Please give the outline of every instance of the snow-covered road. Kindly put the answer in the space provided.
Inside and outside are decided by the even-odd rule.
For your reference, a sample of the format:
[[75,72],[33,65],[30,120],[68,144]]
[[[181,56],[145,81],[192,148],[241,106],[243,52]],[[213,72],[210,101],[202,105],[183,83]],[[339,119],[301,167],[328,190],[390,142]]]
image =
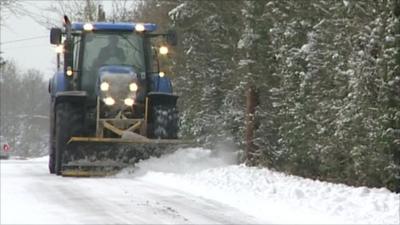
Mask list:
[[242,165],[234,165],[234,156],[224,151],[214,151],[198,148],[180,149],[173,154],[140,162],[133,168],[127,168],[115,176],[104,178],[68,178],[47,174],[47,157],[27,160],[1,160],[1,224],[142,224],[147,223],[158,224],[163,223],[183,224],[187,223],[204,224],[269,224],[313,224],[400,224],[399,195],[386,190],[362,187],[355,188],[344,185],[317,181],[291,176],[265,169],[246,167]]
[[118,224],[137,224],[150,223],[154,224],[167,223],[194,223],[198,224],[213,223],[231,224],[256,223],[262,222],[236,209],[215,201],[193,196],[187,193],[141,180],[124,178],[70,178],[54,176],[47,173],[47,162],[43,160],[10,160],[1,162],[1,224]]

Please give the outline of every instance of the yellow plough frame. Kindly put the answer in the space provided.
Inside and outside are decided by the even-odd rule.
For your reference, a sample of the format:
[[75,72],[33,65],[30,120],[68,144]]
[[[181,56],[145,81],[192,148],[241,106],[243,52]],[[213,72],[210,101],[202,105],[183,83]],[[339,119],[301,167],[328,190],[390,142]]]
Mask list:
[[[96,137],[71,137],[67,144],[66,151],[69,153],[64,155],[62,166],[62,176],[81,176],[85,177],[94,176],[105,176],[114,174],[128,165],[132,165],[139,160],[168,153],[172,153],[180,147],[185,147],[193,145],[192,141],[172,139],[151,139],[146,137],[147,130],[148,100],[146,97],[145,106],[145,113],[144,118],[134,119],[127,118],[120,112],[113,118],[101,118],[99,98],[97,101]],[[119,136],[119,138],[112,138],[104,137],[104,130],[108,130]],[[126,137],[123,134],[130,131],[135,135]]]

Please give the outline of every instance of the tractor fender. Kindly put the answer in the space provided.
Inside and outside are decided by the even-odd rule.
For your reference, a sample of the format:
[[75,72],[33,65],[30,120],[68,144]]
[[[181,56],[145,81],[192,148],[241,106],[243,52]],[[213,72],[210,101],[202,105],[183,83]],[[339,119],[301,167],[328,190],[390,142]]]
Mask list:
[[172,94],[173,92],[171,80],[167,77],[160,77],[157,73],[157,75],[152,74],[150,77],[151,88],[150,86],[150,88],[152,92],[159,92],[168,93]]
[[60,72],[56,72],[50,80],[49,83],[49,92],[52,98],[55,98],[57,93],[60,92],[62,92],[66,90],[66,85],[67,81],[65,77],[63,72],[59,71]]
[[63,92],[58,92],[51,102],[50,109],[50,126],[51,132],[54,132],[54,123],[56,118],[55,113],[55,109],[58,104],[63,103],[70,103],[77,104],[83,106],[87,96],[87,93],[84,91],[61,91]]
[[55,105],[59,104],[60,103],[70,102],[71,103],[84,103],[87,97],[87,95],[86,91],[60,91],[62,92],[57,92],[55,98]]
[[149,92],[147,97],[148,97],[150,106],[163,105],[173,107],[175,107],[177,103],[178,96],[170,93],[160,92]]

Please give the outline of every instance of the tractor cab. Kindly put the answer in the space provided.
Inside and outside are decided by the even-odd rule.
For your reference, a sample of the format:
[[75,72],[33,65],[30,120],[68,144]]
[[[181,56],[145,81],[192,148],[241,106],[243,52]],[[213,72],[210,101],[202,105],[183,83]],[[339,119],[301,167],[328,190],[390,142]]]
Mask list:
[[[51,31],[51,43],[58,46],[59,53],[64,55],[63,75],[69,79],[67,84],[63,84],[63,88],[67,90],[81,90],[85,91],[89,98],[95,98],[98,87],[96,85],[100,75],[100,68],[104,75],[108,70],[129,69],[131,74],[131,78],[135,80],[140,87],[141,85],[141,91],[158,92],[158,90],[151,89],[158,86],[150,82],[154,81],[159,82],[160,79],[153,79],[161,73],[162,80],[167,80],[164,76],[165,72],[160,71],[160,55],[166,54],[165,49],[169,49],[162,45],[159,52],[152,44],[154,39],[161,36],[166,37],[170,45],[176,45],[176,35],[172,32],[165,34],[153,34],[157,27],[155,24],[148,23],[144,24],[138,23],[108,23],[104,22],[90,23],[73,23],[69,25],[67,21],[65,31],[55,27]],[[58,68],[61,68],[61,61],[58,59]]]

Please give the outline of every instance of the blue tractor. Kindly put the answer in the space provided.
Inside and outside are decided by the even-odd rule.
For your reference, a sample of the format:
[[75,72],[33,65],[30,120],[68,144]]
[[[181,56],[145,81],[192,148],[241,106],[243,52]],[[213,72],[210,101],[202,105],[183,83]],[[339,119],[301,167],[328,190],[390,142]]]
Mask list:
[[122,23],[106,22],[84,23],[71,23],[68,18],[64,15],[64,26],[60,28],[52,28],[50,32],[50,42],[58,47],[57,62],[58,72],[54,74],[49,83],[49,91],[51,98],[50,121],[50,134],[49,167],[50,173],[67,176],[87,176],[106,175],[126,166],[153,155],[163,154],[182,142],[177,139],[178,131],[178,112],[176,107],[178,96],[173,94],[171,82],[160,69],[160,57],[168,52],[168,47],[155,48],[155,40],[160,40],[170,46],[177,45],[176,33],[172,31],[160,34],[156,32],[156,25],[149,23]]

